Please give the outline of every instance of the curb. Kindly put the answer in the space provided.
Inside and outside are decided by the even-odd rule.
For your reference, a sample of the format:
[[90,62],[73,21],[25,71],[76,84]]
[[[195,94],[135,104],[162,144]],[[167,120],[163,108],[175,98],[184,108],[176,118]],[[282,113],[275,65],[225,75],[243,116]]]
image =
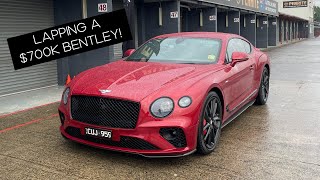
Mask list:
[[288,43],[277,45],[279,46],[274,46],[263,49],[261,49],[261,51],[266,52],[279,48],[283,47],[297,43],[310,39],[308,38],[304,38],[306,39],[296,40]]
[[35,109],[43,107],[54,104],[59,102],[61,101],[54,101],[56,102],[52,102],[45,104],[41,104],[43,105],[36,106],[29,108],[21,110],[6,114],[2,114],[1,113],[0,118],[3,118],[13,115],[24,112]]

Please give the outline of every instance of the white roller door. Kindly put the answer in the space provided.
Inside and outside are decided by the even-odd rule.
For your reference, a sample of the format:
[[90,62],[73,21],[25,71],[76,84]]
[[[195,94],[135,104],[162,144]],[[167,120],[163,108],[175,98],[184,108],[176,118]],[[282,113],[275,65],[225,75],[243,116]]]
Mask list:
[[54,26],[53,0],[0,0],[0,96],[6,94],[22,91],[43,87],[57,84],[57,66],[56,61],[53,61],[25,68],[18,70],[14,70],[7,42],[7,38],[16,36]]

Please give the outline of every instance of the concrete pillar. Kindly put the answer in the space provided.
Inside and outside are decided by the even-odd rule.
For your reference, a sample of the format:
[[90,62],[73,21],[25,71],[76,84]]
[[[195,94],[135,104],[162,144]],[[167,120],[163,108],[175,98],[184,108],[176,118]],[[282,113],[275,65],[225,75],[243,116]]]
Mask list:
[[[165,2],[161,2],[161,4],[159,2],[153,3],[140,3],[137,8],[138,8],[138,31],[140,31],[139,36],[139,44],[141,44],[147,40],[155,36],[163,34],[171,33],[175,33],[180,31],[180,1],[169,1]],[[159,22],[159,9],[160,5],[161,5],[162,13],[162,26]],[[171,12],[178,12],[178,17],[173,17],[171,16]]]
[[266,16],[257,16],[257,21],[256,38],[256,47],[259,48],[267,48],[268,46],[268,17]]
[[241,14],[240,19],[240,35],[244,37],[250,41],[255,47],[256,43],[256,15],[254,14]]
[[281,43],[284,43],[285,39],[285,33],[286,35],[285,26],[285,22],[282,18],[281,23],[281,31],[282,35],[281,39]]
[[294,40],[293,39],[293,24],[291,20],[290,22],[290,41]]
[[278,46],[280,38],[279,36],[281,35],[279,35],[280,31],[280,21],[278,20],[280,20],[277,16],[276,19],[277,24],[276,31],[276,43]]
[[283,22],[281,18],[278,18],[279,28],[279,43],[282,43],[283,41]]
[[268,28],[268,46],[276,46],[277,44],[277,28],[278,24],[277,23],[277,19],[273,17],[269,17],[268,20],[269,25]]
[[298,28],[298,22],[295,22],[296,26],[296,38],[297,40],[299,38],[298,33],[299,35],[298,31],[299,33]]
[[294,39],[297,39],[297,22],[294,22]]

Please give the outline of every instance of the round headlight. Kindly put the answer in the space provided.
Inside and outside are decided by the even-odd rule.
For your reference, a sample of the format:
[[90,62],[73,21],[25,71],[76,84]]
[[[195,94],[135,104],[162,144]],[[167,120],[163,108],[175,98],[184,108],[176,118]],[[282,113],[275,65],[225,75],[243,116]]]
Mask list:
[[68,88],[64,91],[63,96],[63,103],[66,105],[68,101],[69,94],[70,90],[70,88]]
[[186,96],[185,96],[181,98],[180,99],[178,102],[178,103],[181,108],[185,108],[191,105],[192,101],[190,97]]
[[151,114],[156,117],[159,118],[163,118],[167,116],[173,111],[174,107],[174,103],[172,99],[165,97],[161,98],[160,98],[153,102],[150,108]]

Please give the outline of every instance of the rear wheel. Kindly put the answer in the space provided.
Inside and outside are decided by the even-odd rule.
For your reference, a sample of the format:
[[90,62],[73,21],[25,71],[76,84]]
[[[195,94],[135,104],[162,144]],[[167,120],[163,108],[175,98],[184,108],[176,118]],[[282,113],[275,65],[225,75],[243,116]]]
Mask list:
[[221,101],[218,95],[214,92],[210,92],[207,96],[203,107],[198,129],[197,148],[198,152],[202,154],[208,154],[214,151],[217,146],[218,143],[220,138],[222,122],[222,108]]
[[261,105],[267,104],[266,103],[268,99],[269,93],[269,72],[267,68],[265,66],[262,74],[260,86],[258,95],[256,99],[256,104]]

